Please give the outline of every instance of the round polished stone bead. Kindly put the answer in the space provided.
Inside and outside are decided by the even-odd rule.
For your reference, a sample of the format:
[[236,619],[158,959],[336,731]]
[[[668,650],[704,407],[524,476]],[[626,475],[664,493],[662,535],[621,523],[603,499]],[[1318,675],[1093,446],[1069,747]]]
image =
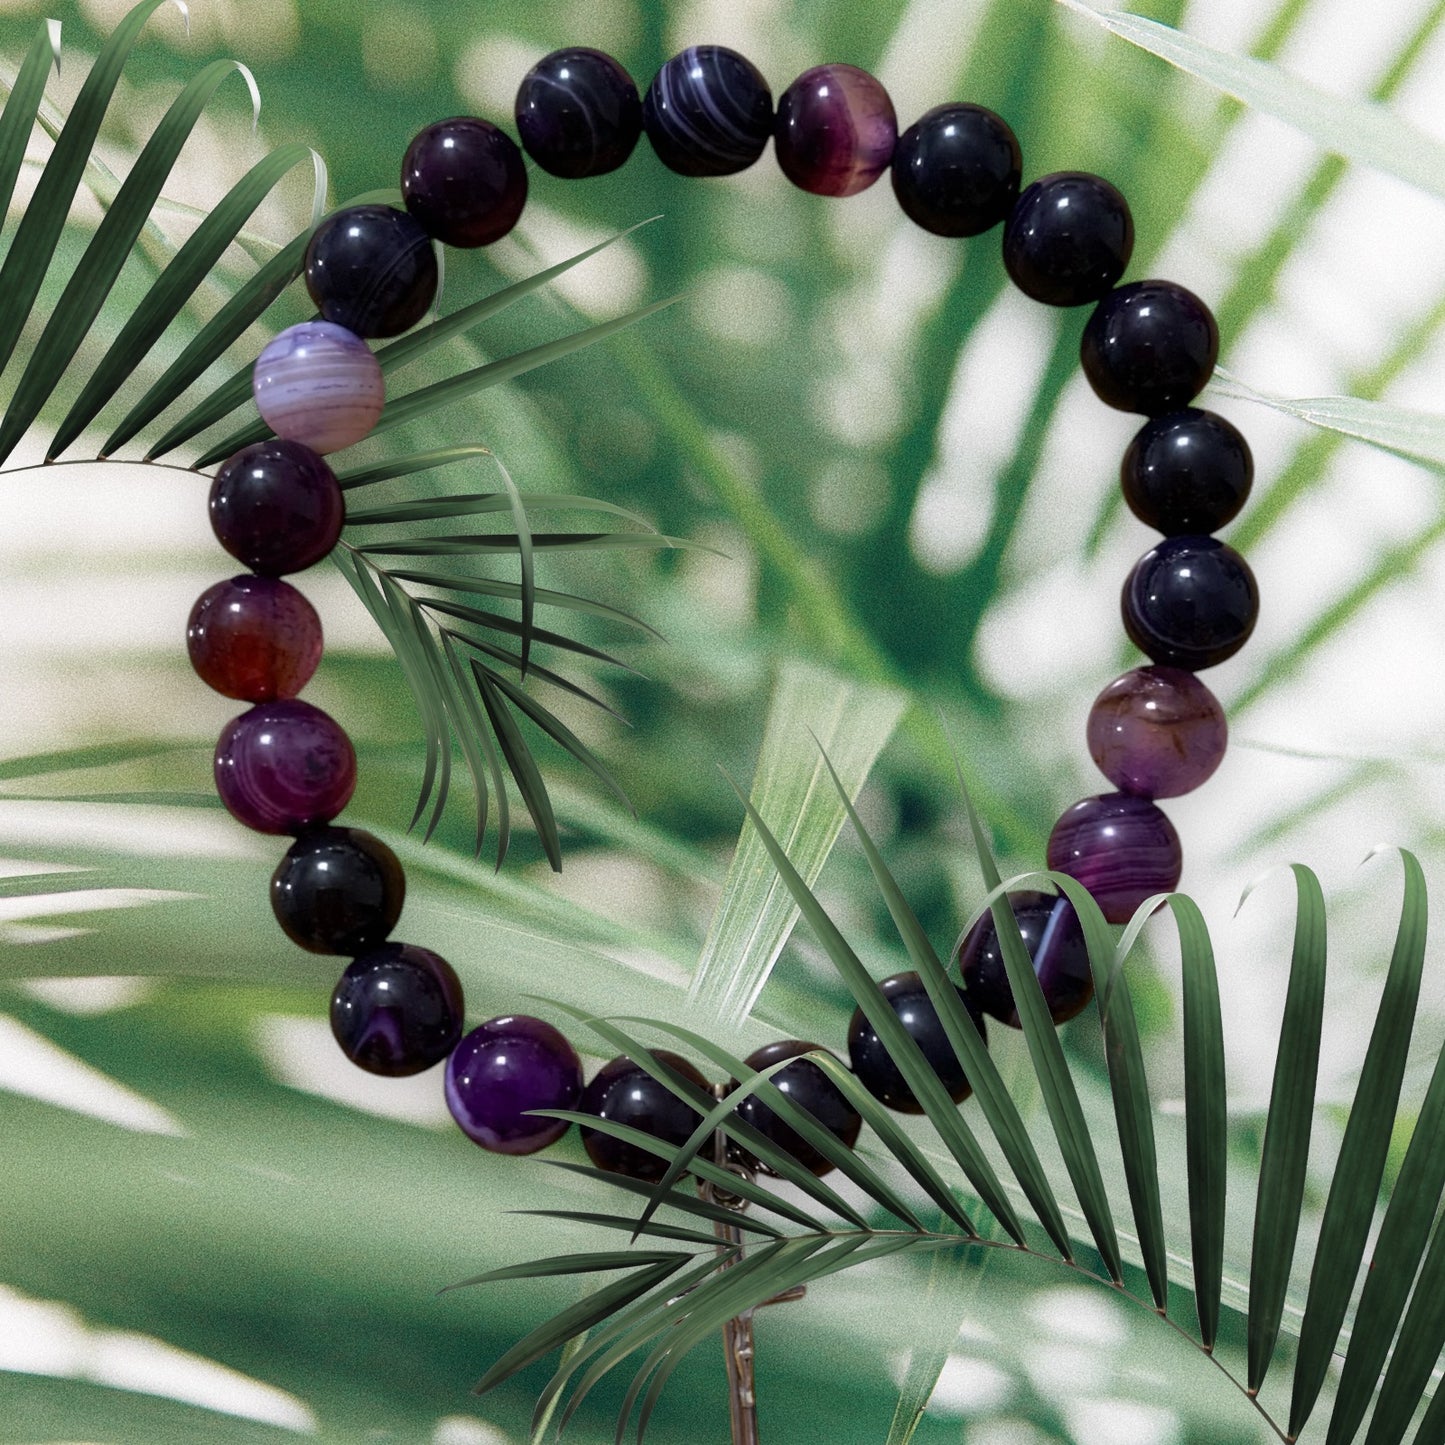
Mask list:
[[396,924],[402,910],[406,887],[404,872],[395,854],[380,840],[362,829],[331,827],[305,832],[288,850],[272,876],[270,894],[275,918],[289,938],[304,949],[321,954],[359,954],[382,944]]
[[[782,1040],[763,1046],[744,1059],[749,1068],[760,1071],[789,1059],[796,1059],[771,1076],[771,1082],[792,1102],[808,1112],[820,1126],[831,1132],[849,1149],[855,1144],[862,1126],[861,1117],[844,1095],[815,1062],[798,1056],[819,1050],[818,1045],[795,1040]],[[791,1127],[781,1121],[777,1114],[753,1093],[736,1108],[738,1116],[819,1177],[831,1171],[835,1166]],[[746,1151],[738,1150],[750,1167],[761,1167]]]
[[[908,1034],[913,1038],[954,1102],[961,1102],[973,1092],[919,974],[907,971],[882,980],[878,985]],[[924,1112],[884,1045],[860,1008],[852,1016],[847,1040],[853,1072],[872,1095],[889,1108],[906,1113]],[[961,988],[956,991],[986,1044],[987,1036],[981,1010]]]
[[419,132],[411,141],[402,163],[401,188],[406,208],[432,237],[452,247],[470,249],[493,243],[508,233],[518,221],[527,200],[528,180],[521,152],[508,135],[487,121],[470,117],[457,117],[436,122]]
[[1138,906],[1151,895],[1176,890],[1182,869],[1182,854],[1179,836],[1166,816],[1152,801],[1128,794],[1117,793],[1087,798],[1067,810],[1054,825],[1047,846],[1047,867],[1074,877],[1089,890],[1109,923],[1127,923]]
[[[703,1118],[702,1112],[683,1101],[626,1056],[619,1056],[604,1066],[584,1090],[578,1111],[634,1128],[676,1148],[686,1142]],[[663,1178],[668,1160],[585,1125],[579,1132],[590,1159],[598,1168],[653,1182]],[[697,1101],[701,1109],[709,1107],[711,1097],[706,1080],[690,1062],[675,1053],[660,1049],[651,1051],[658,1062],[679,1079],[697,1090]]]
[[866,71],[848,64],[829,64],[811,68],[798,77],[779,98],[774,131],[777,158],[782,171],[797,187],[815,194],[839,197],[854,195],[872,185],[891,163],[897,140],[897,120],[892,102],[882,84]]
[[1180,796],[1197,788],[1215,772],[1224,755],[1228,738],[1224,711],[1212,693],[1193,673],[1169,666],[1150,666],[1129,671],[1109,684],[1094,701],[1087,723],[1087,745],[1097,766],[1118,790],[1148,798]]
[[1126,502],[1141,521],[1167,535],[1202,535],[1217,531],[1236,516],[1250,493],[1253,477],[1253,458],[1244,436],[1222,416],[1190,406],[1147,421],[1131,441],[1121,465],[1121,483]]
[[1038,179],[1023,191],[1007,219],[1003,237],[1003,260],[1014,285],[1033,299],[1050,305],[1071,306],[1096,301],[1112,288],[1126,268],[1133,249],[1134,231],[1131,213],[1123,195],[1111,183],[1089,172],[1059,172]]
[[1234,655],[1250,637],[1258,616],[1259,594],[1253,573],[1240,554],[1211,536],[1168,537],[1140,558],[1125,582],[1121,599],[1124,625],[1130,639],[1155,662],[1194,671],[1217,664]]
[[262,350],[253,371],[253,394],[262,419],[280,438],[292,440],[322,454],[339,451],[363,439],[378,422],[385,400],[385,385],[378,361],[364,341],[355,333],[327,321],[307,321],[285,329]]
[[391,337],[407,330],[424,317],[437,292],[438,268],[429,235],[411,215],[387,205],[365,205],[341,211],[327,219],[313,235],[307,247],[305,277],[308,292],[324,319],[363,337]]
[[524,77],[515,100],[515,121],[523,147],[533,160],[551,174],[571,180],[610,173],[626,163],[642,131],[642,106],[636,86],[625,68],[611,56],[588,47],[568,47],[546,55]]
[[430,950],[412,945],[392,942],[356,958],[343,973],[332,996],[330,1015],[333,1035],[351,1062],[372,1073],[392,1077],[408,1076],[422,1072],[444,1059],[460,1040],[464,1017],[463,991],[458,977],[446,960]]
[[1119,287],[1100,300],[1082,334],[1081,353],[1082,366],[1097,396],[1112,408],[1157,416],[1184,406],[1205,386],[1213,371],[1219,350],[1219,332],[1212,312],[1192,291],[1169,281],[1147,280]]
[[891,164],[892,185],[901,209],[925,230],[948,237],[969,237],[983,233],[1005,219],[1018,196],[1021,173],[1021,151],[1015,134],[1002,118],[984,107],[954,102],[932,108],[899,136]]
[[[1093,996],[1093,978],[1082,928],[1074,908],[1066,898],[1032,890],[1007,895],[1053,1022],[1059,1025],[1079,1015]],[[991,913],[985,914],[963,938],[956,957],[968,996],[984,1012],[1013,1028],[1021,1025]]]
[[193,668],[207,685],[229,697],[255,703],[296,696],[312,676],[322,656],[323,643],[320,619],[307,599],[288,583],[266,576],[243,575],[213,585],[200,596],[191,611],[187,629],[187,648]]
[[533,1116],[528,1111],[541,1109],[576,1110],[583,1086],[582,1064],[574,1048],[560,1031],[542,1020],[526,1016],[505,1016],[491,1019],[466,1035],[449,1057],[445,1072],[445,1096],[450,1111],[462,1131],[481,1147],[493,1152],[517,1155],[535,1153],[559,1139],[569,1127],[566,1121]]
[[224,805],[242,824],[266,833],[294,833],[331,820],[349,801],[356,782],[356,758],[351,742],[342,728],[325,712],[297,699],[260,703],[227,724],[221,733],[214,759],[215,785]]
[[757,67],[737,52],[722,46],[704,45],[687,48],[668,60],[656,74],[643,100],[643,127],[659,160],[678,174],[696,177],[733,174],[749,167],[759,158],[773,130],[772,92]]
[[234,454],[217,472],[209,492],[209,516],[215,536],[228,553],[259,574],[277,576],[303,570],[323,559],[337,542],[345,519],[344,495],[331,468],[311,449],[296,441],[275,439],[256,443]]

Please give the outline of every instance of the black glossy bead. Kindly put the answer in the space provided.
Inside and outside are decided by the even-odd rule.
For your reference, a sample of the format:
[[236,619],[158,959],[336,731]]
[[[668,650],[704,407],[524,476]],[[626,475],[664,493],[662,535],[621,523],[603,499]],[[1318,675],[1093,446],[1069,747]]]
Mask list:
[[529,184],[521,152],[509,136],[489,122],[473,117],[456,117],[431,124],[414,137],[404,157],[401,174],[401,189],[407,210],[433,238],[456,248],[474,248],[493,243],[509,232],[521,216]]
[[392,942],[356,958],[344,972],[333,994],[330,1017],[333,1034],[346,1055],[358,1066],[376,1074],[397,1077],[420,1073],[446,1058],[461,1037],[464,1015],[462,985],[446,960],[426,948]]
[[[1093,995],[1093,979],[1081,925],[1074,909],[1066,898],[1033,891],[1009,894],[1009,902],[1054,1023],[1068,1022],[1084,1009]],[[984,1012],[1016,1029],[1020,1023],[992,916],[986,913],[962,940],[956,958],[969,996]]]
[[1005,219],[1018,196],[1021,174],[1021,151],[1015,134],[1003,119],[985,107],[953,102],[930,110],[900,135],[892,161],[892,186],[901,207],[909,217],[926,230],[946,237],[968,237],[981,234]]
[[[773,1074],[770,1081],[795,1104],[810,1113],[819,1125],[833,1133],[849,1149],[855,1144],[862,1126],[861,1117],[844,1095],[815,1062],[797,1056],[818,1050],[820,1046],[796,1040],[781,1040],[761,1047],[744,1060],[748,1067],[759,1071],[789,1059],[798,1060]],[[833,1164],[755,1095],[751,1095],[738,1106],[736,1114],[817,1176],[831,1172]],[[744,1159],[755,1168],[758,1162],[741,1149]]]
[[430,238],[418,222],[407,213],[385,205],[366,205],[335,213],[313,235],[307,249],[305,277],[308,292],[324,319],[367,338],[395,336],[407,330],[424,317],[437,291],[438,269]]
[[642,105],[634,82],[621,63],[603,52],[585,47],[570,47],[549,53],[527,73],[520,85],[515,102],[515,121],[522,144],[531,159],[551,174],[570,180],[610,173],[626,163],[642,131]]
[[1121,464],[1121,484],[1126,501],[1139,520],[1167,535],[1203,535],[1217,531],[1237,515],[1249,495],[1253,478],[1253,459],[1246,440],[1234,426],[1214,412],[1190,407],[1150,419],[1133,438]]
[[1112,408],[1157,416],[1186,405],[1208,383],[1218,355],[1219,335],[1215,318],[1205,303],[1190,290],[1169,281],[1147,280],[1119,287],[1101,300],[1087,323],[1081,341],[1082,366],[1097,396]]
[[1248,639],[1257,621],[1259,599],[1257,583],[1249,566],[1234,549],[1210,536],[1168,537],[1140,558],[1124,584],[1121,601],[1124,625],[1130,639],[1155,662],[1194,671],[1217,664],[1234,655]]
[[[626,1056],[619,1056],[604,1066],[584,1090],[578,1111],[634,1128],[674,1147],[685,1143],[702,1120],[703,1114],[683,1101]],[[668,1160],[595,1129],[581,1127],[580,1134],[589,1157],[598,1168],[653,1182],[665,1174]],[[710,1107],[711,1096],[707,1082],[691,1063],[675,1053],[660,1049],[651,1051],[659,1063],[685,1083],[696,1087],[701,1108]]]
[[[879,986],[909,1035],[915,1040],[953,1101],[961,1102],[973,1092],[918,973],[904,972],[882,980]],[[862,1084],[883,1104],[899,1112],[922,1113],[922,1109],[876,1032],[861,1011],[857,1008],[852,1017],[847,1038],[852,1069]],[[987,1037],[982,1012],[961,988],[956,990],[986,1045]]]
[[659,159],[674,172],[693,177],[727,175],[746,169],[760,157],[772,132],[774,115],[771,92],[763,76],[751,62],[733,50],[719,45],[690,46],[667,61],[654,78],[643,100],[643,126]]
[[278,923],[290,939],[303,948],[322,954],[359,954],[383,943],[400,916],[405,896],[405,875],[393,851],[370,833],[360,829],[333,827],[302,834],[286,853],[271,879],[271,901]]
[[217,472],[209,493],[210,521],[218,541],[233,556],[260,575],[279,576],[304,570],[325,557],[339,537],[345,514],[344,497],[332,470],[318,454],[296,441],[275,439],[250,445],[230,457]]
[[1038,179],[1023,191],[1007,219],[1003,236],[1003,258],[1007,271],[1017,287],[1033,299],[1053,306],[1072,306],[1099,300],[1123,275],[1133,250],[1134,231],[1131,213],[1123,195],[1109,182],[1092,173],[1059,172]]

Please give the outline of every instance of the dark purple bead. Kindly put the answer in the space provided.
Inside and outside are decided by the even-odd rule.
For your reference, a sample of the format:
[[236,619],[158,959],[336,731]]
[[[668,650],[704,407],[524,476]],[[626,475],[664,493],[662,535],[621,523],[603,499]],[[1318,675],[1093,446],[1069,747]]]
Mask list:
[[271,879],[271,903],[278,922],[291,941],[315,953],[356,955],[383,943],[399,918],[405,898],[405,875],[395,854],[382,841],[362,829],[324,828],[302,834],[286,853]]
[[1189,407],[1148,420],[1132,440],[1121,465],[1121,483],[1126,502],[1141,521],[1167,535],[1202,535],[1215,532],[1235,517],[1249,495],[1253,478],[1253,458],[1244,436],[1225,419],[1210,411]]
[[603,52],[585,47],[570,47],[547,54],[524,76],[515,101],[515,121],[522,145],[534,161],[551,174],[571,180],[610,173],[623,165],[633,150],[642,130],[642,104],[632,78],[618,61]]
[[[750,1054],[744,1061],[749,1068],[760,1071],[791,1058],[798,1060],[773,1074],[770,1081],[792,1102],[808,1112],[820,1126],[830,1131],[849,1149],[855,1144],[862,1126],[861,1116],[818,1064],[798,1056],[820,1050],[818,1045],[795,1040],[784,1040],[768,1044]],[[755,1095],[750,1095],[737,1108],[738,1116],[819,1177],[834,1169],[834,1165]],[[745,1150],[738,1150],[749,1167],[761,1167]]]
[[1099,300],[1122,277],[1132,253],[1134,238],[1132,217],[1124,197],[1112,184],[1095,174],[1062,171],[1038,179],[1023,191],[1006,222],[1003,238],[1003,260],[1014,284],[1031,298],[1050,305],[1071,306]]
[[583,1089],[582,1063],[572,1045],[554,1026],[526,1015],[493,1018],[466,1035],[448,1059],[445,1075],[445,1096],[452,1115],[464,1133],[485,1150],[506,1154],[530,1154],[549,1146],[567,1131],[566,1121],[530,1116],[528,1111],[540,1109],[575,1110]]
[[[951,1098],[958,1104],[973,1092],[919,974],[907,971],[882,980],[878,985],[908,1034],[914,1039]],[[850,1023],[848,1045],[853,1071],[865,1088],[884,1105],[899,1112],[918,1114],[924,1112],[885,1046],[860,1009],[855,1010]],[[981,1010],[962,989],[955,989],[986,1045],[987,1037]]]
[[1054,825],[1047,846],[1047,867],[1076,878],[1090,891],[1109,923],[1126,924],[1139,904],[1152,895],[1176,890],[1182,869],[1182,851],[1177,833],[1163,812],[1150,800],[1122,793],[1090,797],[1069,808]]
[[299,591],[280,579],[245,574],[214,585],[199,597],[190,614],[187,632],[188,653],[195,671],[209,686],[227,696],[252,703],[296,696],[313,674],[323,653],[322,625],[313,607]]
[[415,1075],[435,1065],[449,1054],[461,1037],[464,1015],[463,990],[455,972],[443,958],[426,948],[392,942],[355,959],[343,973],[333,994],[330,1013],[332,1032],[350,1061],[372,1073],[392,1077]]
[[214,758],[215,785],[225,807],[241,822],[260,832],[293,833],[330,821],[349,801],[356,782],[356,757],[346,732],[325,712],[293,698],[258,704],[226,725],[221,734]]
[[1118,790],[1149,798],[1180,796],[1197,788],[1213,774],[1224,757],[1228,728],[1222,707],[1209,689],[1190,672],[1167,666],[1150,666],[1130,671],[1111,682],[1094,701],[1087,723],[1088,749],[1099,768]]
[[1082,367],[1098,397],[1113,408],[1156,416],[1182,407],[1201,391],[1213,372],[1219,349],[1219,332],[1212,312],[1192,291],[1169,281],[1147,280],[1118,287],[1101,300],[1086,325],[1081,342]]
[[519,148],[503,131],[485,120],[469,117],[458,117],[432,123],[416,135],[409,146],[402,164],[401,188],[406,208],[431,237],[456,248],[474,248],[493,243],[512,230],[524,208],[528,190],[527,173]]
[[1015,134],[1002,118],[984,107],[952,102],[931,109],[899,136],[891,164],[893,190],[903,211],[924,229],[943,236],[968,237],[981,234],[1005,219],[1018,196],[1021,173],[1021,151]]
[[798,77],[779,98],[774,132],[777,158],[782,171],[797,187],[815,194],[839,197],[854,195],[872,185],[890,164],[897,140],[897,123],[893,104],[882,84],[869,73],[850,64],[829,64],[811,68]]
[[403,333],[423,318],[434,299],[438,283],[438,268],[429,235],[413,217],[388,205],[367,205],[340,211],[326,220],[314,233],[307,248],[305,278],[308,292],[324,319],[365,338],[388,337]]
[[[1065,1023],[1079,1014],[1093,997],[1093,978],[1082,928],[1074,908],[1065,897],[1027,890],[1007,896],[1054,1024]],[[1011,1027],[1020,1028],[1020,1021],[991,913],[983,916],[962,940],[956,957],[968,996],[981,1010]]]
[[299,442],[277,439],[252,444],[233,455],[219,468],[209,492],[210,521],[218,541],[233,556],[259,574],[277,576],[300,571],[323,559],[337,542],[346,516],[343,494],[333,472],[321,457]]
[[[671,1051],[653,1050],[653,1058],[684,1083],[695,1086],[699,1108],[690,1106],[626,1056],[618,1056],[602,1068],[585,1089],[578,1111],[634,1128],[677,1148],[688,1140],[704,1116],[699,1110],[710,1107],[711,1095],[707,1082],[691,1063]],[[668,1160],[594,1129],[582,1127],[580,1133],[586,1152],[598,1168],[653,1182],[661,1179],[667,1168]]]
[[1130,639],[1155,662],[1194,671],[1217,664],[1234,655],[1249,638],[1257,621],[1259,598],[1256,580],[1244,559],[1230,547],[1210,536],[1168,537],[1139,559],[1125,582],[1121,599],[1124,625]]
[[656,74],[643,100],[643,125],[658,159],[676,173],[694,177],[734,174],[752,165],[762,153],[773,130],[773,108],[770,88],[756,67],[737,52],[722,46],[705,45],[690,47],[669,59]]

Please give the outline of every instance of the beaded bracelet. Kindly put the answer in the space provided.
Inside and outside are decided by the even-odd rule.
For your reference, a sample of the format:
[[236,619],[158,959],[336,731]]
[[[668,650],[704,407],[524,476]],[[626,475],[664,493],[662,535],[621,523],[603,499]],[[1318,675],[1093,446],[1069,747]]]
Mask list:
[[[1155,801],[1195,789],[1219,766],[1227,740],[1223,709],[1194,673],[1231,657],[1250,636],[1258,610],[1257,584],[1242,557],[1210,535],[1238,514],[1253,481],[1249,446],[1224,418],[1188,405],[1210,378],[1219,348],[1216,321],[1198,296],[1167,280],[1118,284],[1133,252],[1133,223],[1125,198],[1099,175],[1062,171],[1021,187],[1021,148],[1005,121],[978,105],[938,105],[899,135],[891,99],[875,77],[849,64],[810,68],[774,103],[765,79],[742,55],[721,46],[696,46],[671,58],[642,97],[620,63],[595,49],[569,48],[548,54],[521,81],[514,117],[526,153],[549,174],[576,180],[620,168],[645,131],[660,161],[683,176],[730,175],[756,162],[771,136],[782,172],[801,189],[826,196],[856,195],[888,170],[901,208],[921,227],[946,237],[976,236],[1003,222],[1003,262],[1012,281],[1031,298],[1058,307],[1095,304],[1080,345],[1085,376],[1106,405],[1148,417],[1125,454],[1120,475],[1128,506],[1164,538],[1135,564],[1121,592],[1125,632],[1153,662],[1109,683],[1090,710],[1086,739],[1095,762],[1118,791],[1081,800],[1059,817],[1047,845],[1047,865],[1084,883],[1111,923],[1124,923],[1147,897],[1176,888],[1183,865],[1179,837]],[[365,339],[399,335],[426,315],[438,287],[433,242],[474,249],[507,235],[524,211],[529,180],[518,145],[489,121],[461,116],[429,125],[410,142],[401,171],[405,211],[373,204],[334,214],[310,238],[305,280],[322,318],[287,329],[263,350],[253,373],[257,408],[278,439],[247,446],[218,469],[209,501],[215,535],[252,573],[213,586],[195,603],[187,639],[194,668],[216,690],[254,705],[224,729],[215,756],[215,785],[232,816],[258,831],[297,836],[272,878],[272,906],[285,933],[304,949],[352,958],[331,999],[332,1030],[349,1059],[377,1075],[411,1075],[446,1059],[445,1098],[461,1129],[486,1150],[528,1154],[555,1142],[568,1126],[528,1111],[579,1109],[680,1147],[702,1115],[627,1056],[611,1060],[585,1088],[577,1051],[550,1023],[520,1015],[491,1019],[463,1038],[463,990],[452,968],[431,950],[388,940],[404,904],[405,878],[393,851],[364,830],[328,826],[352,796],[357,760],[344,730],[299,696],[323,651],[318,615],[283,576],[310,567],[336,545],[345,518],[342,492],[323,456],[361,440],[381,416],[383,375]],[[1030,891],[1009,899],[1055,1023],[1075,1017],[1093,996],[1083,932],[1068,900]],[[754,1071],[795,1058],[771,1080],[851,1148],[862,1119],[807,1053],[819,1046],[789,1039],[764,1046],[745,1061]],[[960,996],[986,1042],[984,1015],[1019,1026],[993,923],[987,914],[959,944]],[[883,981],[882,991],[956,1103],[971,1090],[919,976],[908,972]],[[888,1108],[920,1113],[918,1102],[860,1009],[848,1030],[849,1061],[862,1084]],[[608,1134],[583,1128],[583,1144],[599,1168],[659,1180],[664,1161]],[[737,1113],[805,1167],[823,1174],[832,1166],[754,1096]],[[685,1058],[655,1051],[682,1093],[707,1108],[712,1087]]]

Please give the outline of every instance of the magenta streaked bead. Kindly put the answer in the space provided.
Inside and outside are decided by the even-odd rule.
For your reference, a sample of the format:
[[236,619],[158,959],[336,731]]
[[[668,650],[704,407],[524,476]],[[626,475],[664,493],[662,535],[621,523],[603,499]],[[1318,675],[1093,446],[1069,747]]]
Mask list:
[[545,1021],[526,1016],[504,1016],[491,1019],[465,1036],[448,1060],[445,1073],[445,1095],[449,1110],[464,1133],[485,1150],[507,1154],[530,1154],[548,1146],[567,1132],[567,1122],[530,1115],[536,1109],[575,1110],[583,1089],[582,1065],[575,1050],[563,1034]]
[[237,820],[258,831],[278,834],[293,833],[334,819],[350,799],[356,782],[356,755],[347,734],[328,714],[301,700],[289,699],[258,704],[226,725],[215,752],[214,779],[222,802]]
[[341,976],[332,997],[330,1017],[334,1037],[349,1060],[369,1072],[389,1077],[403,1077],[423,1072],[448,1056],[460,1038],[464,1020],[464,998],[459,978],[444,958],[425,948],[392,941],[355,959]]
[[1120,791],[1148,798],[1178,797],[1202,785],[1215,771],[1224,757],[1227,741],[1227,723],[1220,702],[1193,673],[1167,666],[1150,666],[1132,670],[1111,682],[1097,697],[1088,716],[1087,739],[1090,753],[1101,771]]
[[1182,870],[1182,852],[1178,834],[1163,812],[1152,801],[1123,792],[1086,798],[1066,811],[1054,826],[1047,845],[1047,867],[1076,878],[1091,892],[1109,923],[1127,923],[1138,905],[1154,894],[1176,890]]
[[798,77],[779,99],[774,132],[778,162],[785,175],[800,188],[816,194],[840,197],[851,196],[871,186],[890,165],[897,140],[897,122],[893,104],[880,82],[866,71],[844,63],[814,67]]
[[313,607],[301,593],[281,579],[246,574],[215,584],[200,596],[190,614],[187,633],[188,654],[196,673],[212,688],[229,697],[255,703],[296,696],[312,676],[320,660],[323,646],[321,623]]
[[[1007,897],[1054,1024],[1071,1021],[1088,1005],[1094,991],[1092,971],[1081,923],[1068,898],[1035,891],[1022,891]],[[982,1010],[1014,1029],[1021,1026],[992,914],[987,912],[961,941],[956,958],[968,997]]]
[[283,330],[262,351],[253,371],[253,395],[262,418],[278,437],[298,442],[321,454],[339,451],[362,440],[377,423],[385,401],[385,387],[380,366],[367,344],[351,331],[327,321],[307,321]]

